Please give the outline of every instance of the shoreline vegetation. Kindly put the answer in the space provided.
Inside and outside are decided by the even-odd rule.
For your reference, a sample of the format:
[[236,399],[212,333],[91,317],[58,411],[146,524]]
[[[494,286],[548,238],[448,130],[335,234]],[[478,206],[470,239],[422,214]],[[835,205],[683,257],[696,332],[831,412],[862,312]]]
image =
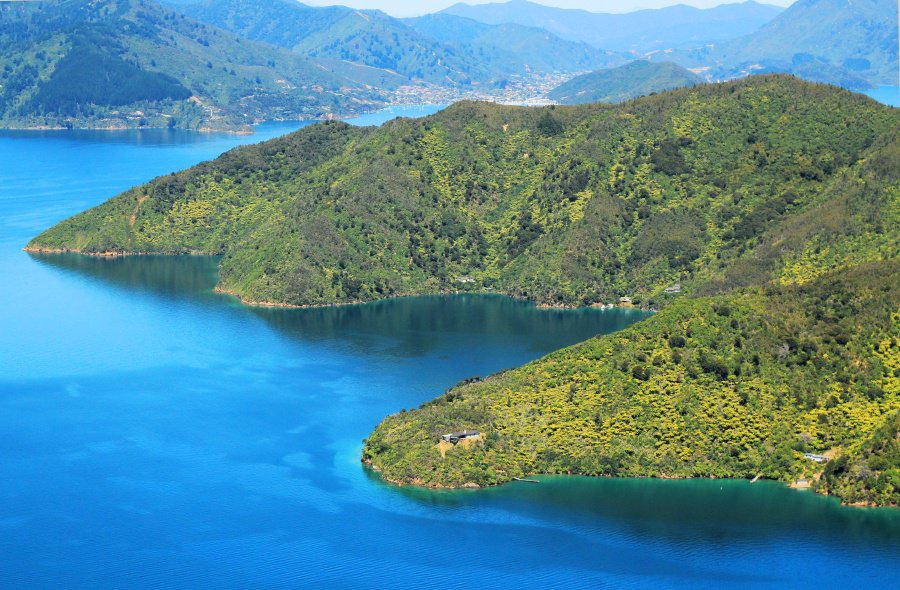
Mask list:
[[[32,240],[26,248],[97,253],[222,254],[218,289],[244,300],[302,307],[374,301],[404,294],[434,294],[453,286],[531,300],[540,307],[583,307],[609,300],[660,311],[625,330],[566,348],[522,367],[453,388],[435,400],[384,419],[365,442],[364,455],[388,480],[434,486],[493,485],[535,473],[634,476],[806,479],[821,475],[816,487],[849,503],[900,504],[900,293],[900,112],[857,94],[784,76],[769,75],[672,91],[613,105],[525,108],[465,101],[423,119],[397,119],[369,129],[330,121],[254,146],[241,147],[185,171],[155,179],[56,225]],[[485,433],[484,443],[441,453],[434,446],[442,433],[473,428]],[[819,470],[803,453],[821,454],[839,447],[844,452]]]
[[[454,290],[450,289],[405,293],[395,293],[379,300],[362,300],[315,304],[295,304],[273,301],[258,301],[244,298],[238,293],[218,285],[213,288],[213,292],[234,297],[243,305],[249,306],[291,309],[312,309],[358,305],[411,297],[457,295],[476,295],[499,296],[530,303],[538,309],[573,310],[600,309],[628,309],[648,313],[657,312],[655,309],[637,307],[630,305],[597,302],[585,305],[556,305],[537,302],[529,298],[492,290]],[[154,252],[125,252],[121,251],[85,252],[73,249],[26,246],[22,251],[34,254],[73,254],[101,258],[115,258],[135,256],[173,256],[169,254],[161,254]],[[216,256],[205,252],[185,252],[176,256]]]
[[[535,475],[578,475],[611,477],[769,479],[839,497],[845,505],[898,506],[900,405],[896,395],[900,388],[900,316],[896,299],[885,287],[900,278],[900,261],[864,265],[843,276],[829,276],[802,287],[756,289],[721,297],[684,300],[617,333],[598,337],[551,354],[519,368],[458,384],[436,399],[385,418],[365,441],[361,460],[392,484],[439,488],[488,487]],[[439,452],[437,446],[441,433],[474,428],[486,435],[480,444]],[[824,464],[810,460],[804,453],[823,454],[830,459]],[[848,297],[857,298],[845,310],[838,309]],[[838,314],[844,316],[836,324],[824,318]],[[791,341],[791,334],[802,333],[802,340]],[[850,391],[841,384],[847,377]]]

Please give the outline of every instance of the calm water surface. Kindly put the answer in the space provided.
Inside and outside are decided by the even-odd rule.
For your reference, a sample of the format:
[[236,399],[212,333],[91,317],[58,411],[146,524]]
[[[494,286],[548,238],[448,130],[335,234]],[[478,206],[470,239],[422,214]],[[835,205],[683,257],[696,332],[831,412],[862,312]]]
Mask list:
[[[846,509],[831,500],[765,483],[705,481],[673,482],[558,478],[479,491],[438,492],[388,486],[359,466],[360,441],[385,414],[419,405],[461,379],[517,365],[594,334],[622,328],[641,316],[635,312],[545,311],[501,297],[425,297],[334,309],[302,310],[250,309],[214,293],[215,259],[143,257],[107,260],[70,256],[29,256],[20,249],[37,232],[134,184],[214,156],[228,148],[286,132],[297,124],[267,125],[253,138],[155,131],[0,133],[0,460],[0,588],[233,588],[490,586],[495,588],[630,587],[751,587],[815,585],[820,588],[890,587],[900,576],[900,511]],[[381,119],[408,112],[395,109]]]

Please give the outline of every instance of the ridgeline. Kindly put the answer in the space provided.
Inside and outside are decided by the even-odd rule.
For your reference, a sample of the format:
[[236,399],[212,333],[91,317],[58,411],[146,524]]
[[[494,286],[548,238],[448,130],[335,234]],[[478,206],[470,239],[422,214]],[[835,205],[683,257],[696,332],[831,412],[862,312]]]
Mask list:
[[[881,138],[897,129],[898,112],[859,95],[786,77],[770,76],[675,91],[619,104],[534,109],[465,101],[424,119],[397,119],[377,128],[359,128],[340,123],[319,124],[262,144],[237,148],[212,161],[138,186],[37,236],[27,247],[36,250],[67,250],[86,253],[223,254],[220,287],[250,302],[311,305],[366,301],[403,294],[426,294],[465,289],[506,293],[549,305],[580,306],[631,296],[637,305],[659,308],[672,298],[664,288],[678,282],[687,293],[715,279],[747,281],[746,272],[769,273],[773,264],[803,265],[813,256],[821,270],[843,264],[831,250],[807,252],[804,242],[816,228],[799,223],[783,236],[791,245],[760,257],[772,228],[789,219],[806,219]],[[870,232],[862,258],[885,258],[882,248],[893,246],[856,210],[821,216],[838,231]],[[877,186],[883,177],[871,167],[857,170]],[[747,267],[734,278],[727,274],[736,266]]]

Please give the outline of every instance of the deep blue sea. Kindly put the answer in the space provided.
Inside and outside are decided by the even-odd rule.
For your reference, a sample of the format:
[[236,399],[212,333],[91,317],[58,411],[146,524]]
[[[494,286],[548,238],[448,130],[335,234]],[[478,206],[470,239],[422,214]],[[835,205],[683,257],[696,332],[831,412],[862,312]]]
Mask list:
[[[267,124],[251,137],[166,131],[0,132],[0,588],[459,588],[731,588],[758,587],[891,588],[900,580],[900,510],[843,509],[836,501],[769,482],[614,480],[557,477],[485,490],[431,491],[386,485],[359,464],[361,441],[383,416],[431,399],[459,380],[517,365],[594,334],[619,329],[642,317],[637,311],[546,311],[502,297],[472,296],[414,298],[334,309],[286,310],[247,308],[213,292],[217,260],[195,257],[135,257],[107,260],[74,256],[32,256],[20,251],[29,238],[61,219],[96,204],[133,185],[215,156],[230,147],[287,132],[299,124]],[[360,120],[368,125],[401,114],[422,114],[434,109],[396,109]]]

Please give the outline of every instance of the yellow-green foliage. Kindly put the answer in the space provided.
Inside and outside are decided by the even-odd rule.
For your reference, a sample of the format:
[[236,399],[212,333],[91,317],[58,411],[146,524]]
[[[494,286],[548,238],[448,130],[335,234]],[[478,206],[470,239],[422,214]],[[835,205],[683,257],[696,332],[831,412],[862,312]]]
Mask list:
[[[418,409],[387,417],[368,438],[363,455],[391,480],[429,485],[495,484],[532,473],[574,473],[591,475],[752,477],[759,474],[774,479],[796,478],[811,467],[802,452],[841,451],[853,457],[864,451],[874,433],[900,409],[898,359],[900,352],[900,292],[900,261],[872,263],[800,286],[757,288],[730,295],[682,300],[626,330],[565,349],[518,369],[492,376],[478,383],[460,385]],[[900,487],[885,493],[881,473],[899,466],[889,461],[878,469],[871,467],[871,479],[840,480],[845,496],[885,504],[900,501]],[[434,447],[441,433],[476,427],[486,434],[484,445],[451,449],[442,459]],[[866,496],[873,485],[883,492]]]
[[[611,106],[593,105],[537,109],[462,102],[423,120],[394,120],[375,130],[338,124],[315,125],[281,139],[233,151],[210,163],[149,183],[43,233],[31,246],[96,251],[206,252],[223,254],[221,285],[249,299],[298,304],[321,304],[461,289],[502,292],[548,304],[579,305],[613,301],[628,294],[642,307],[662,307],[674,298],[663,290],[678,281],[686,293],[715,291],[781,277],[786,284],[814,278],[819,269],[884,258],[898,247],[890,232],[897,226],[898,112],[861,96],[785,77],[771,76],[671,92]],[[474,276],[475,283],[459,283],[459,276]]]

